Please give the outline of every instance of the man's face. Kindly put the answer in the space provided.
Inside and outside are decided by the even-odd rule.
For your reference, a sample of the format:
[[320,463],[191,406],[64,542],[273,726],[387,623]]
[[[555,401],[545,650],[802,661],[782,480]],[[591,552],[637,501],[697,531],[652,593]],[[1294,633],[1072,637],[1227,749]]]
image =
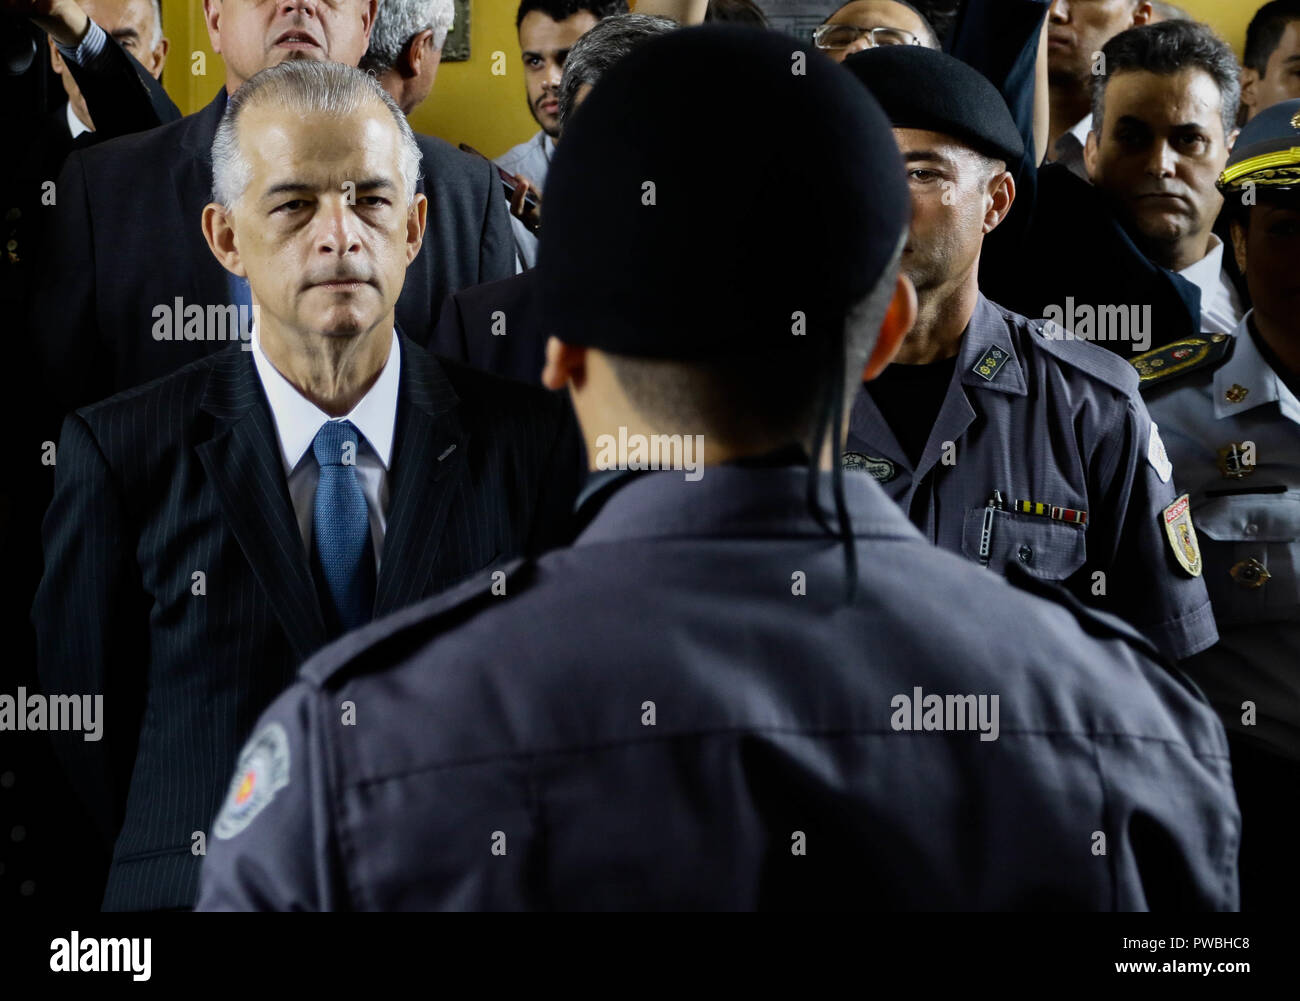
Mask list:
[[307,58],[336,62],[355,67],[368,47],[370,31],[377,7],[377,0],[204,0],[205,17],[213,49],[225,60],[227,89],[232,92],[259,71],[288,59]]
[[1221,116],[1221,94],[1212,77],[1200,69],[1189,69],[1169,76],[1143,71],[1121,72],[1110,79],[1106,85],[1103,123],[1095,123],[1085,154],[1089,174],[1096,186],[1106,193],[1127,229],[1154,244],[1169,244],[1208,233],[1222,206],[1222,198],[1214,185],[1230,154]]
[[[847,25],[863,29],[891,27],[904,30],[916,36],[922,45],[928,45],[928,33],[922,20],[913,10],[892,0],[858,0],[847,5],[827,19],[826,24]],[[871,46],[870,36],[862,36],[858,40],[843,48],[821,50],[835,61],[842,62],[849,55]]]
[[1262,77],[1252,68],[1243,69],[1242,84],[1242,102],[1247,111],[1247,120],[1273,105],[1283,101],[1300,98],[1300,20],[1293,20],[1286,27],[1278,46],[1271,56]]
[[562,21],[555,21],[541,11],[530,11],[519,25],[519,34],[528,103],[531,114],[545,132],[553,138],[559,135],[558,97],[563,65],[570,48],[582,35],[597,23],[597,18],[588,11],[580,11]]
[[909,234],[902,258],[902,269],[920,294],[935,290],[969,273],[977,265],[993,204],[989,181],[996,176],[988,160],[950,137],[926,130],[895,128],[894,133],[905,162],[913,208]]
[[1150,4],[1136,0],[1053,0],[1049,15],[1048,46],[1049,76],[1054,80],[1073,82],[1085,80],[1091,76],[1094,57],[1110,38],[1136,25],[1147,23],[1150,17]]
[[[152,43],[156,22],[151,0],[81,0],[80,6],[107,34],[116,39],[126,52],[134,57],[157,79],[161,73],[168,47],[168,41],[162,38],[155,48]],[[53,68],[60,76],[64,89],[78,116],[84,122],[92,125],[83,97],[72,75],[67,71],[52,39],[50,45]]]
[[1232,233],[1238,262],[1245,274],[1255,309],[1280,328],[1294,331],[1300,341],[1300,269],[1294,264],[1300,257],[1300,193],[1275,202],[1264,198],[1249,210],[1249,227],[1234,223]]
[[377,101],[348,116],[289,115],[271,102],[246,109],[239,122],[239,143],[251,170],[248,186],[232,209],[236,272],[246,274],[263,323],[308,339],[360,336],[390,323],[408,265],[419,252],[424,226],[425,199],[419,194],[409,208],[400,169],[400,135],[388,110]]

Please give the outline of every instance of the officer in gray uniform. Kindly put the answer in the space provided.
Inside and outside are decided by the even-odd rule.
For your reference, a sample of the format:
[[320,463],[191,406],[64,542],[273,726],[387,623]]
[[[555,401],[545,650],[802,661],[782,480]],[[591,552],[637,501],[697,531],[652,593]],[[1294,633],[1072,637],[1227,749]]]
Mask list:
[[1005,165],[1018,163],[1025,147],[1002,97],[982,75],[949,55],[913,46],[864,50],[844,63],[867,87],[890,116],[907,168],[914,214],[902,268],[919,290],[919,319],[893,366],[858,391],[852,412],[844,463],[870,473],[928,539],[1000,574],[1011,564],[1065,588],[1090,605],[1125,618],[1172,658],[1186,657],[1210,646],[1217,636],[1192,534],[1174,546],[1163,527],[1179,502],[1158,432],[1151,424],[1129,364],[1056,325],[1030,321],[982,297],[977,283],[983,236],[997,227],[1015,200],[1014,182]]
[[1254,307],[1230,337],[1188,339],[1136,358],[1151,415],[1159,425],[1173,463],[1176,488],[1190,497],[1192,518],[1204,555],[1204,575],[1219,626],[1220,642],[1183,665],[1206,692],[1228,728],[1235,779],[1243,813],[1242,904],[1247,910],[1293,909],[1300,881],[1295,843],[1296,799],[1300,786],[1300,269],[1300,99],[1266,109],[1244,127],[1219,183],[1232,217],[1232,239],[1238,262],[1248,281]]
[[[1237,823],[1222,726],[1198,692],[1121,620],[1036,597],[928,544],[869,477],[843,472],[831,446],[860,373],[880,371],[912,322],[915,298],[898,265],[909,201],[887,119],[860,85],[833,63],[779,35],[702,26],[648,40],[601,79],[574,119],[552,165],[539,263],[545,306],[567,339],[548,343],[547,384],[568,385],[596,473],[578,515],[586,524],[573,546],[476,575],[455,590],[348,636],[313,660],[255,727],[207,843],[200,909],[733,909],[828,906],[894,909],[1235,907]],[[771,119],[801,122],[801,143],[773,145],[745,197],[720,198],[706,165],[766,136]],[[835,205],[844,225],[830,237],[805,200],[811,190]],[[661,452],[648,472],[638,442],[662,434]],[[733,80],[747,80],[747,102],[731,101]]]

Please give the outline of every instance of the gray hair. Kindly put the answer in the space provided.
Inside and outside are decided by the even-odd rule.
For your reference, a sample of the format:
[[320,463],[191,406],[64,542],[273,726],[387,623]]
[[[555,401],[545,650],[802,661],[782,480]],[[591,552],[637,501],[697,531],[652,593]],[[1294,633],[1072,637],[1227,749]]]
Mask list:
[[326,114],[337,117],[353,114],[371,102],[382,103],[393,119],[400,136],[400,171],[406,190],[408,206],[414,199],[422,157],[412,129],[398,106],[373,77],[354,68],[338,63],[314,60],[289,60],[257,73],[230,96],[212,145],[213,199],[228,210],[243,196],[250,180],[251,168],[240,149],[237,128],[240,115],[251,105],[274,102],[290,115]]
[[382,72],[393,68],[412,38],[424,30],[432,28],[434,49],[443,49],[447,35],[454,25],[454,0],[380,0],[376,18],[372,26],[369,47],[359,63],[363,71]]
[[612,15],[601,20],[574,43],[565,59],[558,100],[558,117],[562,129],[573,110],[577,92],[583,84],[595,85],[601,76],[648,38],[666,33],[680,27],[675,21],[663,17],[631,13]]

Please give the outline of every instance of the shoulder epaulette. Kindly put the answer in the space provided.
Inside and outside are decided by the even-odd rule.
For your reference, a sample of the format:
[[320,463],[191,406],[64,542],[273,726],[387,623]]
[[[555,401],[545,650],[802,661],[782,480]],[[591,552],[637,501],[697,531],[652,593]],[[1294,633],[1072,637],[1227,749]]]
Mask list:
[[[532,562],[522,557],[495,563],[478,571],[444,591],[347,634],[308,659],[299,670],[299,677],[320,688],[377,667],[390,666],[401,657],[403,648],[425,643],[435,634],[451,626],[461,615],[473,613],[482,599],[506,600],[506,595],[516,593],[521,587],[521,570]],[[510,579],[515,582],[507,589]]]
[[1231,355],[1236,340],[1233,336],[1218,333],[1179,340],[1131,358],[1130,363],[1138,372],[1141,392],[1196,371],[1212,370],[1227,360]]

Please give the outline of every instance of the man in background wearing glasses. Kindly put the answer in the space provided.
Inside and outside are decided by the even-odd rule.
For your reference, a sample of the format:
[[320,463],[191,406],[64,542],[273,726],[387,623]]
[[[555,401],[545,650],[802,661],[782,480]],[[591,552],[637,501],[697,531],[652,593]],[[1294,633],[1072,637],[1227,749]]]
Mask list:
[[821,25],[813,31],[814,44],[838,63],[851,54],[870,47],[894,45],[919,45],[933,49],[940,49],[938,37],[924,16],[914,7],[900,0],[854,0],[839,8]]

